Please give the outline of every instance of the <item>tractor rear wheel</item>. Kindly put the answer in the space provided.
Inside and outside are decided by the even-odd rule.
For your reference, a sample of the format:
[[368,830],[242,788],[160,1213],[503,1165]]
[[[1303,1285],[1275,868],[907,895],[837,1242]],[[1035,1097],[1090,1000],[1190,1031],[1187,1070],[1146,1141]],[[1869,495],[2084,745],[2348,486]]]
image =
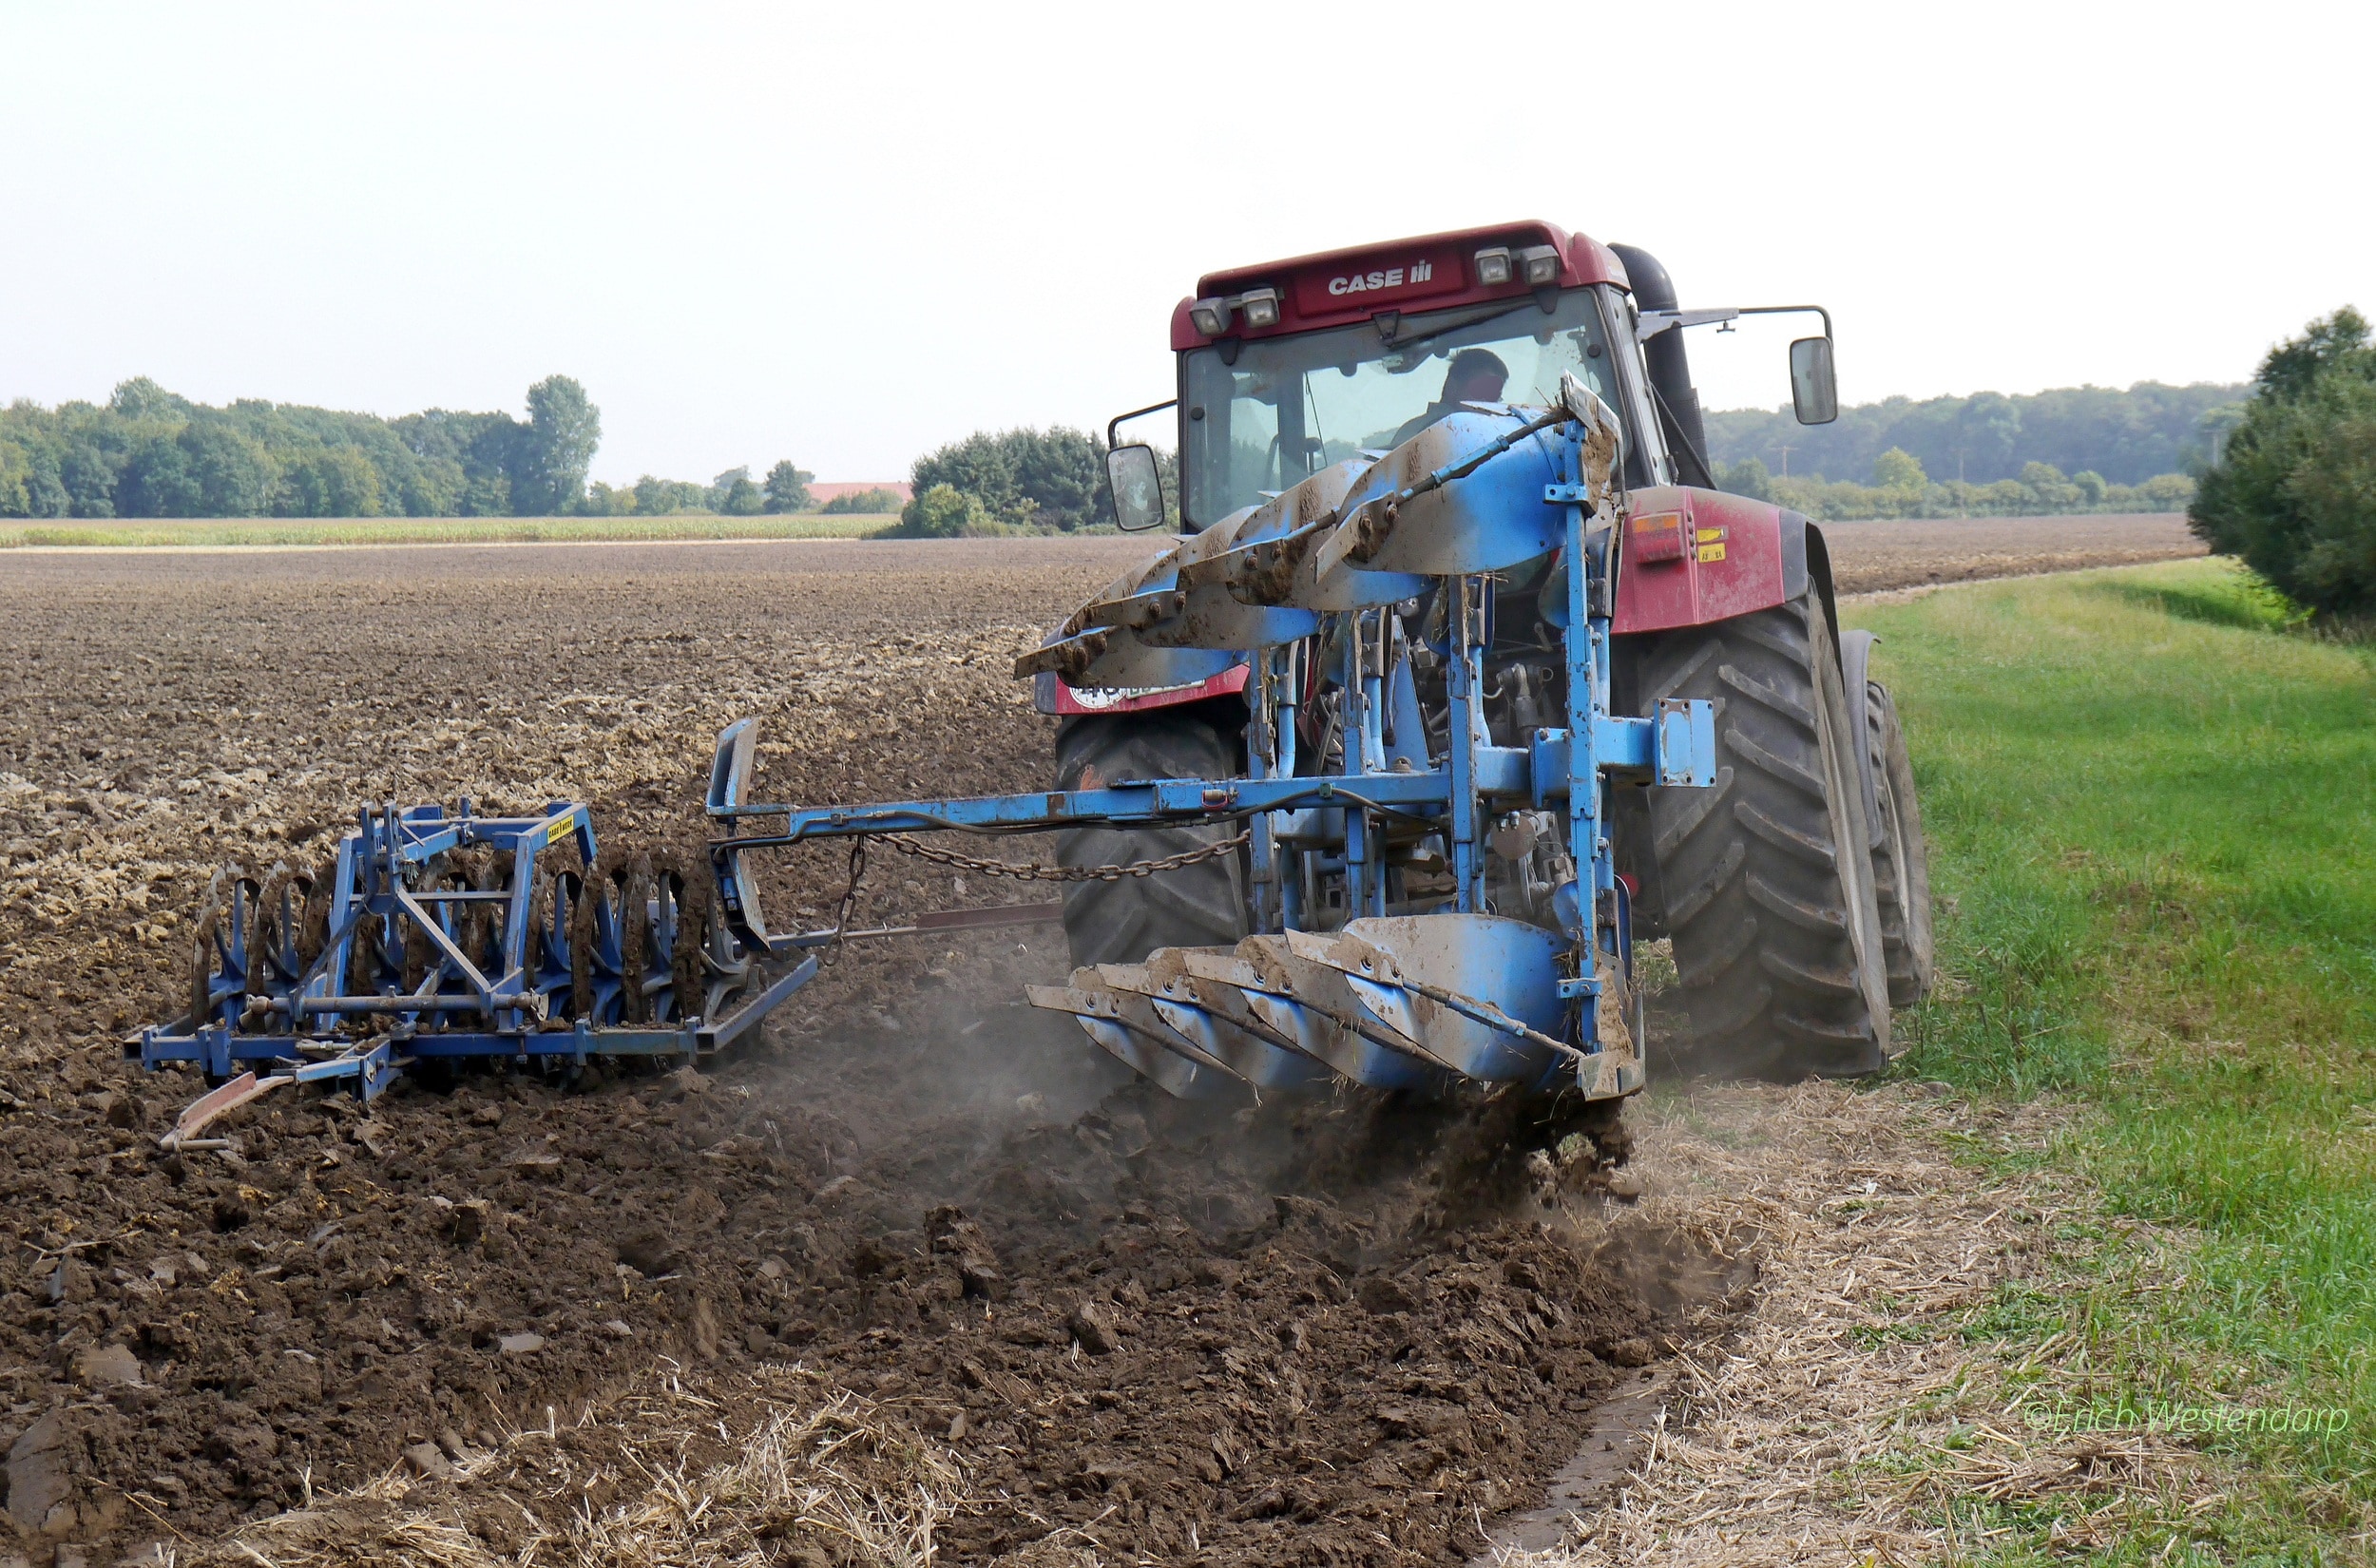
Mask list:
[[[1232,946],[1245,931],[1241,858],[1231,852],[1163,873],[1066,884],[1063,919],[1075,966],[1138,962],[1158,947]],[[1201,717],[1166,710],[1081,717],[1061,732],[1058,742],[1058,788],[1071,792],[1141,779],[1230,777],[1240,772],[1236,745]],[[1058,858],[1067,868],[1122,865],[1190,851],[1230,834],[1217,826],[1170,826],[1140,829],[1083,828],[1058,833]]]
[[1885,685],[1877,681],[1868,683],[1868,736],[1879,814],[1872,862],[1891,1005],[1902,1008],[1916,1005],[1928,995],[1935,973],[1934,939],[1926,841],[1907,745],[1893,700]]
[[1812,588],[1792,602],[1718,622],[1644,638],[1638,667],[1640,712],[1651,714],[1660,698],[1705,698],[1716,704],[1716,776],[1712,789],[1648,789],[1649,861],[1656,871],[1655,903],[1669,936],[1690,1019],[1692,1040],[1676,1053],[1689,1071],[1779,1080],[1874,1073],[1888,1059],[1888,987],[1860,770],[1863,763],[1829,620]]

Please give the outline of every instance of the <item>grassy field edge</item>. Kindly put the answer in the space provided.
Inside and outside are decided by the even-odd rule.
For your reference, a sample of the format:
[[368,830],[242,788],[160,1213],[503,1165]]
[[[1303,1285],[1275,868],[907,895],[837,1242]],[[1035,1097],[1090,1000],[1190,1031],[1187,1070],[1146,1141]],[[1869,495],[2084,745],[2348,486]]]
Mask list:
[[[1940,995],[1901,1024],[1913,1044],[1891,1076],[1940,1080],[1997,1102],[2060,1099],[2075,1112],[2043,1142],[1971,1146],[1980,1160],[2069,1168],[2101,1191],[2104,1217],[2070,1221],[2053,1237],[2055,1282],[2005,1290],[1968,1320],[1970,1336],[2082,1351],[2007,1381],[2003,1403],[2082,1430],[2179,1429],[2237,1480],[2213,1505],[2156,1522],[2101,1560],[2367,1561],[2376,1533],[2376,667],[2367,651],[2300,636],[2296,616],[2227,562],[2192,562],[1992,584],[1849,612],[1885,638],[1875,662],[1907,717],[1943,909]],[[2054,1511],[1968,1497],[1961,1539],[1979,1560],[2064,1559]]]

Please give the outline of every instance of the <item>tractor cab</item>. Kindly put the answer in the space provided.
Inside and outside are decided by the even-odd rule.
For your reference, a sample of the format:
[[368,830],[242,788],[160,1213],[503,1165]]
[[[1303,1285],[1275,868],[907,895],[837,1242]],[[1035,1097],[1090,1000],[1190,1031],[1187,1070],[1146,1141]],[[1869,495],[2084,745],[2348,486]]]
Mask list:
[[[1563,376],[1573,375],[1618,414],[1623,434],[1619,471],[1624,488],[1713,483],[1678,327],[1725,320],[1747,311],[1677,311],[1664,270],[1646,253],[1530,221],[1344,250],[1209,275],[1174,311],[1171,340],[1178,357],[1177,398],[1138,414],[1177,406],[1180,526],[1194,533],[1354,456],[1386,452],[1466,404],[1555,407]],[[1154,526],[1167,515],[1151,449],[1118,446],[1120,418],[1108,430],[1118,520],[1126,527]],[[1792,346],[1793,390],[1807,423],[1830,416],[1829,316],[1823,337]]]

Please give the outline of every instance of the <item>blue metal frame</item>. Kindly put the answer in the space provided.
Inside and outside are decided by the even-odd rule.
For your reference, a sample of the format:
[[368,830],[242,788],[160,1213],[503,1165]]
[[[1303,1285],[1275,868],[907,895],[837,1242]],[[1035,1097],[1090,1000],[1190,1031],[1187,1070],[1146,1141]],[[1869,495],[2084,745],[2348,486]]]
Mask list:
[[[251,1068],[302,1081],[341,1080],[369,1101],[408,1063],[430,1059],[494,1058],[581,1065],[597,1057],[703,1057],[737,1041],[818,971],[810,955],[719,1018],[702,1016],[733,987],[749,980],[750,950],[729,939],[713,942],[704,969],[719,971],[700,998],[677,997],[671,968],[683,887],[661,885],[644,902],[642,973],[627,972],[623,888],[584,883],[579,870],[600,867],[590,812],[582,803],[554,802],[536,817],[478,817],[466,799],[451,817],[439,806],[366,808],[338,849],[325,903],[323,941],[309,961],[300,954],[291,882],[233,881],[218,907],[205,999],[178,1021],[144,1029],[125,1049],[145,1068],[190,1062],[219,1080]],[[445,857],[468,848],[488,851],[501,886],[477,889],[436,886]],[[766,951],[787,957],[832,940],[828,931],[783,939]],[[539,855],[559,845],[574,852],[571,866],[540,879]],[[583,957],[591,1006],[576,1017],[574,990]],[[473,904],[498,907],[492,930],[467,917]],[[550,928],[531,932],[543,886]],[[424,961],[419,975],[407,974],[407,948]],[[580,929],[576,901],[590,901]]]
[[[1202,1095],[1228,1062],[1198,1041],[1222,1038],[1221,1023],[1312,1051],[1315,1020],[1336,1030],[1334,1049],[1368,1053],[1349,1071],[1373,1083],[1446,1068],[1428,1043],[1391,1023],[1421,997],[1482,1028],[1551,1051],[1544,1085],[1575,1078],[1600,1047],[1596,1004],[1612,966],[1630,965],[1630,915],[1605,832],[1610,784],[1710,785],[1714,775],[1714,710],[1707,701],[1665,702],[1652,718],[1611,714],[1608,663],[1615,515],[1588,491],[1582,422],[1555,411],[1501,434],[1415,484],[1384,495],[1372,485],[1320,520],[1253,538],[1254,523],[1214,570],[1237,560],[1293,568],[1296,547],[1367,564],[1402,507],[1475,472],[1485,477],[1430,519],[1429,559],[1482,564],[1431,578],[1348,566],[1344,575],[1402,598],[1417,581],[1449,597],[1449,630],[1431,655],[1445,663],[1449,727],[1444,755],[1432,755],[1412,688],[1411,650],[1394,603],[1367,600],[1320,614],[1309,639],[1253,650],[1245,778],[1125,780],[1082,790],[823,807],[750,802],[756,722],[745,718],[720,735],[706,810],[723,831],[710,851],[730,920],[746,944],[776,945],[760,913],[747,852],[842,837],[951,831],[990,836],[1078,827],[1195,823],[1250,828],[1252,951],[1195,959],[1211,980],[1224,975],[1253,1011],[1198,1014],[1192,1001],[1159,997],[1160,1012],[1132,1000],[1149,980],[1134,970],[1056,990],[1043,1004],[1075,1013],[1094,1039],[1176,1093]],[[1371,950],[1383,973],[1396,955],[1363,945],[1395,936],[1424,947],[1427,928],[1395,920],[1389,839],[1438,843],[1451,870],[1452,895],[1434,907],[1449,921],[1488,919],[1485,835],[1496,813],[1562,809],[1577,878],[1553,900],[1567,943],[1556,980],[1558,1038],[1503,1010],[1495,997],[1531,995],[1542,975],[1458,969],[1480,992],[1332,970]],[[1545,541],[1562,542],[1565,722],[1510,747],[1492,744],[1482,705],[1493,567],[1513,565]],[[1303,772],[1299,730],[1323,677],[1338,690],[1342,743],[1334,772]],[[1490,466],[1533,437],[1554,465],[1555,482],[1520,500],[1513,468]],[[1147,596],[1139,592],[1075,617],[1094,628],[1145,623]],[[1360,942],[1343,950],[1261,947],[1262,935],[1348,930]],[[1503,944],[1523,966],[1542,962],[1541,947]],[[1521,509],[1540,503],[1563,513],[1557,528]],[[1411,1065],[1367,1076],[1379,1050]],[[1491,947],[1489,925],[1450,940]],[[744,822],[780,817],[776,832],[741,832]],[[1314,905],[1310,891],[1323,886],[1342,896]],[[1638,1063],[1614,1091],[1639,1086]]]

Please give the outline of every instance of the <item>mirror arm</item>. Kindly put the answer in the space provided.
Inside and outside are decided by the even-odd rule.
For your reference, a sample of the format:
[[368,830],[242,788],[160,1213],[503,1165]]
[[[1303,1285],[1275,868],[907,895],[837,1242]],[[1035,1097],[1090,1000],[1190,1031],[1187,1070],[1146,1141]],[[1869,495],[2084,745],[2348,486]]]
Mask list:
[[1811,313],[1819,315],[1823,321],[1823,335],[1828,338],[1833,335],[1832,322],[1827,308],[1820,305],[1809,304],[1762,307],[1741,307],[1735,314],[1741,316],[1770,314],[1796,314]]
[[1831,319],[1826,307],[1811,304],[1759,307],[1734,307],[1640,312],[1637,329],[1637,340],[1646,342],[1670,329],[1729,322],[1747,315],[1816,313],[1823,318],[1825,337],[1833,336]]
[[1107,429],[1107,443],[1109,451],[1119,445],[1118,429],[1121,424],[1139,417],[1178,406],[1178,399],[1175,397],[1161,402],[1117,415],[1109,423]]
[[1729,322],[1744,313],[1735,308],[1712,308],[1699,310],[1646,311],[1639,314],[1636,334],[1638,341],[1646,342],[1671,329]]

